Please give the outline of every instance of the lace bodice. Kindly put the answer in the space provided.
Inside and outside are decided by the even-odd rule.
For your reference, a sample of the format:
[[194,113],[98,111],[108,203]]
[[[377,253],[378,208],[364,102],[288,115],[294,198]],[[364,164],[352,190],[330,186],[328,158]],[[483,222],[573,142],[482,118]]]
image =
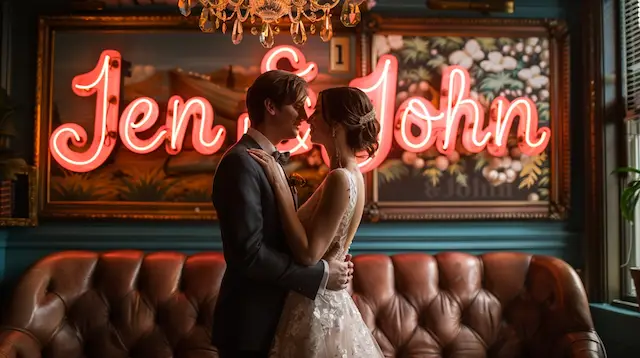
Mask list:
[[[344,259],[349,249],[346,245],[348,239],[349,229],[351,222],[355,212],[358,196],[357,187],[354,174],[345,168],[339,168],[335,170],[340,170],[346,173],[349,183],[349,202],[347,208],[341,220],[331,245],[323,257],[327,261],[339,258]],[[310,198],[308,203],[299,210],[298,215],[303,224],[308,220],[313,220],[313,216],[319,200],[322,196],[322,190],[324,190],[324,182]]]
[[[332,291],[327,289],[320,291],[313,301],[295,292],[290,292],[285,304],[274,342],[269,358],[384,358],[384,355],[362,318],[353,300],[346,290]],[[342,217],[332,243],[323,259],[343,259],[348,251],[347,243],[350,225],[354,216],[358,195],[354,174],[347,169],[339,168],[346,172],[349,182],[349,202],[346,210]],[[298,216],[304,224],[307,220],[312,220],[324,187],[324,182],[298,212]]]

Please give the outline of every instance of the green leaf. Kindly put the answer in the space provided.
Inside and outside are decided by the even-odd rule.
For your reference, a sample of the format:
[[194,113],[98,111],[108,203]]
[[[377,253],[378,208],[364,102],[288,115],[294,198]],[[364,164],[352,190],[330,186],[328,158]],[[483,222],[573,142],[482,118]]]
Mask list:
[[495,38],[485,37],[479,37],[474,39],[479,43],[481,48],[482,48],[483,52],[487,53],[492,51],[496,51],[498,49],[497,45],[497,41]]
[[403,47],[400,51],[400,55],[402,58],[404,63],[423,63],[427,61],[430,57],[430,53],[429,42],[423,37],[416,37],[412,38],[406,39],[404,41]]
[[640,169],[631,167],[621,167],[614,170],[613,170],[611,174],[620,173],[630,173],[639,174],[640,176]]
[[474,167],[475,172],[476,171],[478,171],[482,170],[487,163],[487,161],[483,154],[481,153],[475,156],[476,163]]
[[[640,180],[636,179],[628,180],[622,191],[620,198],[620,210],[622,215],[625,220],[633,222],[637,205],[640,198]],[[621,173],[640,175],[640,169],[631,167],[621,167],[614,170],[611,174]]]
[[481,80],[479,87],[480,91],[484,92],[488,92],[497,93],[504,89],[523,89],[525,84],[521,81],[512,77],[507,73],[502,72],[502,73],[489,74]]
[[506,45],[511,46],[515,44],[516,42],[516,40],[512,38],[502,37],[500,38],[498,38],[496,42],[497,46],[498,46],[502,47]]
[[541,122],[548,122],[550,119],[550,106],[549,102],[539,102],[536,104],[538,113],[538,117]]
[[547,199],[549,195],[549,190],[545,188],[540,188],[538,191],[538,193],[541,199]]
[[429,42],[423,37],[413,37],[415,38],[405,39],[404,42],[404,46],[405,48],[414,50],[417,52],[427,52],[429,49]]
[[438,54],[439,55],[434,56],[427,61],[426,66],[431,69],[440,69],[441,66],[447,64],[447,62],[446,58]]
[[456,175],[455,176],[455,182],[463,187],[468,187],[468,176],[465,174],[461,173]]
[[463,47],[465,42],[463,38],[459,37],[434,37],[430,39],[432,47],[439,50],[439,51],[447,53],[459,50]]
[[400,179],[405,176],[409,175],[409,170],[407,166],[400,160],[396,159],[392,159],[384,162],[379,166],[377,171],[378,175],[378,179],[382,183],[388,183]]

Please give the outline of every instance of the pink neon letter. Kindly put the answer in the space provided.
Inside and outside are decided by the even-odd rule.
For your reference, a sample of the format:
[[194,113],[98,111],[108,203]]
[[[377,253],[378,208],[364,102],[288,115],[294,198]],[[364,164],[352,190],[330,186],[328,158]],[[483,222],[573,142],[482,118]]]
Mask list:
[[[423,98],[411,97],[401,104],[396,116],[398,123],[394,134],[398,143],[403,149],[413,152],[424,152],[435,144],[440,153],[449,154],[454,151],[456,139],[460,134],[464,148],[472,153],[478,153],[485,149],[493,156],[504,156],[507,152],[507,139],[515,118],[519,118],[518,133],[518,144],[522,152],[529,155],[535,155],[544,151],[550,139],[550,128],[538,128],[538,117],[535,104],[529,98],[519,98],[510,103],[505,97],[499,97],[493,100],[490,107],[490,118],[489,125],[483,128],[485,116],[484,109],[478,101],[469,98],[470,78],[467,70],[459,66],[450,66],[443,71],[440,102],[440,110],[436,111],[432,104]],[[462,133],[458,133],[459,124],[462,117],[466,118]],[[413,124],[420,129],[419,135],[414,135],[411,130]]]
[[[372,73],[366,76],[352,80],[349,85],[353,87],[359,88],[367,94],[371,100],[376,110],[377,116],[380,123],[380,132],[378,138],[379,147],[374,157],[363,160],[359,164],[360,170],[365,173],[374,169],[382,163],[388,155],[391,148],[393,135],[393,119],[394,105],[396,96],[397,74],[398,65],[397,60],[393,55],[383,55],[378,61],[376,68]],[[329,158],[323,149],[323,157],[326,163]]]
[[251,125],[250,119],[249,118],[248,113],[243,113],[238,117],[237,124],[237,140],[240,140],[243,135],[247,132]]
[[[465,117],[465,124],[461,135],[463,145],[470,153],[477,153],[483,150],[491,135],[480,128],[484,118],[484,108],[476,101],[469,98],[470,79],[466,70],[458,66],[451,66],[443,70],[440,103],[440,111],[436,110],[432,103],[423,98],[413,97],[406,100],[401,105],[396,116],[399,125],[395,131],[395,137],[400,146],[407,151],[416,152],[422,152],[427,150],[435,143],[439,152],[450,155],[455,149],[455,144],[461,119]],[[413,124],[420,129],[419,135],[413,135],[411,128]],[[478,139],[481,135],[482,139]]]
[[291,46],[281,45],[283,46],[278,46],[270,50],[263,58],[261,64],[261,73],[265,73],[265,72],[278,69],[277,66],[278,61],[282,59],[287,59],[295,71],[292,72],[306,80],[305,81],[310,82],[315,79],[318,73],[318,68],[316,63],[312,62],[307,62],[303,53],[297,48]]
[[86,97],[96,94],[96,103],[93,139],[91,144],[85,152],[77,152],[70,148],[70,144],[77,147],[81,147],[85,145],[88,139],[87,131],[79,125],[74,123],[66,123],[55,129],[51,135],[49,142],[50,153],[56,162],[66,169],[76,172],[89,172],[101,166],[111,153],[117,139],[119,92],[120,88],[121,56],[119,52],[114,50],[106,50],[101,53],[97,66],[90,72],[74,77],[72,81],[72,89],[75,94],[82,97]]
[[[477,153],[483,150],[491,135],[483,131],[480,127],[484,121],[484,108],[476,101],[469,98],[470,82],[470,77],[465,68],[458,66],[449,66],[443,72],[440,106],[445,118],[441,122],[444,127],[439,130],[440,134],[439,139],[436,143],[439,151],[444,154],[451,154],[455,149],[455,145],[461,118],[465,117],[465,124],[462,135],[462,143],[465,148],[472,153]],[[483,139],[477,139],[479,135]],[[471,132],[467,129],[471,128]]]
[[[503,97],[499,97],[492,101],[490,113],[490,123],[487,129],[494,133],[494,140],[487,145],[487,149],[490,154],[496,156],[504,156],[507,152],[507,138],[512,127],[515,117],[519,118],[517,133],[518,142],[518,146],[522,153],[532,156],[542,153],[546,148],[549,142],[551,135],[550,129],[545,127],[538,129],[538,115],[535,103],[528,98],[518,98],[511,102],[507,99]],[[537,139],[537,143],[533,141]]]
[[[435,130],[435,126],[438,120],[442,119],[443,114],[435,109],[431,102],[422,97],[411,97],[404,101],[400,106],[396,114],[396,120],[398,124],[394,132],[395,138],[400,147],[407,151],[420,153],[426,151],[434,144],[436,139]],[[412,131],[412,125],[418,126],[420,133],[415,136]]]
[[193,125],[192,142],[195,150],[204,155],[211,155],[218,151],[224,142],[225,128],[221,125],[213,126],[214,116],[213,110],[211,105],[206,99],[199,97],[194,97],[184,102],[180,96],[172,96],[168,102],[167,119],[167,127],[170,132],[170,139],[166,147],[168,153],[172,154],[176,154],[180,152],[182,148],[189,118],[193,117]]
[[[160,129],[149,139],[140,139],[136,134],[150,129],[157,121],[159,114],[158,104],[153,99],[146,97],[141,97],[131,102],[124,111],[121,117],[120,124],[120,134],[124,145],[131,151],[138,154],[144,154],[152,152],[159,148],[162,144],[166,137],[167,131],[165,125]],[[141,116],[143,117],[137,122],[135,120]]]
[[[303,53],[295,47],[283,45],[271,49],[263,58],[261,64],[261,73],[277,69],[277,62],[282,59],[287,59],[294,69],[294,73],[309,82],[313,81],[316,77],[318,73],[318,68],[316,63],[307,61]],[[304,133],[302,137],[298,134],[296,138],[276,145],[279,151],[287,151],[294,155],[298,155],[308,152],[312,147],[310,132],[310,127],[308,123],[303,122],[300,127],[300,131]],[[246,132],[250,126],[250,120],[247,113],[242,113],[238,119],[237,126],[237,139],[239,140]],[[308,117],[313,113],[317,99],[315,93],[310,89],[308,89],[308,96],[305,103],[305,110]]]

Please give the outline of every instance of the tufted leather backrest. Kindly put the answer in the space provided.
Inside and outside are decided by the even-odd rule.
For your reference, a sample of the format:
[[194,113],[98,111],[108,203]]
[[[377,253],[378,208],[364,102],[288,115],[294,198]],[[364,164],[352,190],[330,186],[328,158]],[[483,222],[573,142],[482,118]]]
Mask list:
[[[593,328],[583,287],[576,274],[567,264],[555,258],[508,253],[495,253],[477,257],[461,253],[444,253],[433,256],[424,254],[380,255],[362,255],[354,258],[355,270],[352,292],[364,319],[388,357],[561,357],[572,332],[590,332]],[[0,356],[34,358],[41,350],[44,357],[60,358],[177,357],[216,357],[215,349],[209,344],[213,310],[225,265],[222,253],[204,253],[188,257],[180,253],[162,252],[145,255],[138,251],[120,251],[100,254],[74,251],[55,254],[41,260],[24,275],[16,288],[0,338]]]
[[478,256],[450,252],[433,256],[424,254],[406,254],[389,257],[381,255],[362,256],[357,258],[353,284],[354,298],[367,324],[374,329],[374,335],[387,357],[548,357],[563,356],[568,332],[592,332],[593,326],[584,288],[575,271],[562,261],[556,258],[513,253],[494,253]]
[[28,332],[42,350],[45,357],[58,358],[94,357],[99,358],[137,357],[154,358],[178,356],[183,357],[213,357],[209,331],[212,324],[213,311],[225,266],[224,257],[218,253],[199,254],[190,257],[177,253],[164,252],[145,255],[138,251],[118,251],[102,254],[87,252],[63,252],[44,258],[27,272],[16,289],[5,326],[16,327]]

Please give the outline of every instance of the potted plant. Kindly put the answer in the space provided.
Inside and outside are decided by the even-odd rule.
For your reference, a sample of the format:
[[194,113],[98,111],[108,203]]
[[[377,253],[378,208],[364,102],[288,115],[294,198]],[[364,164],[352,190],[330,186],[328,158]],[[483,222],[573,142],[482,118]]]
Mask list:
[[[631,167],[622,167],[615,170],[614,173],[623,173],[633,175],[625,185],[620,198],[620,210],[623,218],[628,221],[633,225],[635,224],[635,211],[640,199],[640,169]],[[636,294],[639,305],[640,303],[640,267],[629,267],[637,294]],[[632,240],[629,250],[629,255],[631,254],[633,247],[633,242]],[[629,257],[623,266],[628,266],[631,257]]]
[[13,102],[4,88],[0,88],[0,216],[5,217],[10,217],[12,213],[13,182],[16,178],[17,174],[24,171],[27,167],[26,161],[18,156],[13,147],[17,134],[15,126],[15,120],[16,106]]

